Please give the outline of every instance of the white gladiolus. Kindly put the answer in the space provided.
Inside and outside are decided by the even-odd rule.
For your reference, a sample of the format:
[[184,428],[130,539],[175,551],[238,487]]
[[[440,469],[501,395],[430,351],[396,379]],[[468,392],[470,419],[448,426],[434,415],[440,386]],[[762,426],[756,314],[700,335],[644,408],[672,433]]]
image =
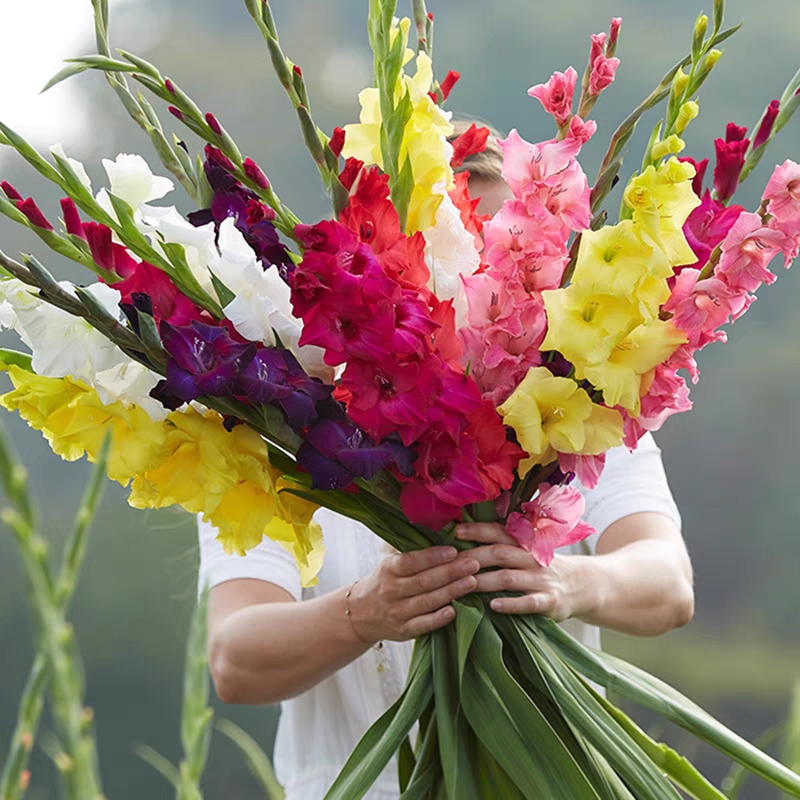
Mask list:
[[298,343],[302,330],[302,322],[292,315],[289,288],[274,267],[265,270],[230,217],[221,223],[218,243],[219,251],[211,260],[209,265],[214,274],[237,297],[223,309],[238,332],[247,339],[272,345],[276,343],[273,331],[277,333],[283,345],[291,350],[307,373],[327,381],[332,380],[333,371],[322,360],[323,351],[316,347],[300,347]]
[[426,241],[425,254],[431,277],[428,285],[440,300],[453,299],[456,316],[456,327],[461,327],[466,321],[468,310],[466,297],[461,279],[462,275],[472,275],[480,266],[480,256],[476,248],[473,235],[465,228],[458,209],[452,200],[442,187],[443,200],[437,212],[435,224],[423,233]]
[[216,252],[215,243],[215,224],[211,222],[203,226],[196,227],[182,217],[174,206],[161,207],[142,204],[140,208],[141,218],[139,229],[149,237],[154,248],[163,254],[162,243],[178,244],[183,246],[187,263],[192,273],[204,290],[214,296],[214,289],[208,266],[210,260]]
[[74,171],[81,182],[87,189],[91,191],[91,181],[87,173],[83,164],[78,160],[68,157],[65,152],[61,143],[56,143],[49,148],[51,153],[67,161]]
[[136,405],[146,412],[154,422],[165,420],[170,412],[158,401],[150,397],[150,392],[160,380],[159,376],[140,363],[129,360],[96,374],[94,382],[94,386],[102,402],[107,405],[120,401],[126,406]]
[[[139,210],[139,206],[162,198],[174,189],[174,184],[170,179],[154,175],[144,158],[138,155],[122,153],[113,161],[104,158],[102,162],[109,179],[111,192],[131,207],[137,216]],[[101,189],[96,198],[98,204],[110,215],[117,218],[106,189]]]

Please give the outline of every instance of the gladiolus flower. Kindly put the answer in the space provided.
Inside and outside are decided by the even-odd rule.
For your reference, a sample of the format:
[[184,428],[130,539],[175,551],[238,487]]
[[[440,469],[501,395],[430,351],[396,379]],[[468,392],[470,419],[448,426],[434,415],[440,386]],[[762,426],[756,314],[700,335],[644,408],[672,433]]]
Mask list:
[[540,565],[547,567],[552,563],[555,549],[579,542],[596,532],[592,526],[581,521],[585,508],[585,500],[577,489],[570,487],[542,484],[536,499],[522,505],[522,513],[512,513],[506,524],[506,530],[519,545],[532,554]]
[[329,146],[334,155],[338,158],[341,154],[346,140],[346,134],[343,128],[339,127],[335,127],[329,143]]
[[452,143],[453,149],[453,155],[451,159],[451,167],[456,168],[462,166],[465,160],[471,156],[484,151],[491,131],[487,128],[474,123]]
[[620,64],[620,59],[613,57],[609,58],[602,54],[599,54],[592,64],[592,69],[590,79],[589,90],[590,96],[597,96],[614,81],[616,72]]
[[768,202],[768,213],[785,226],[792,226],[800,231],[800,187],[800,165],[788,160],[775,169],[768,183],[763,195],[763,199]]
[[575,87],[577,82],[577,72],[570,66],[565,73],[555,72],[547,83],[537,85],[528,90],[528,94],[540,101],[545,111],[553,116],[559,126],[564,125],[571,115]]
[[729,123],[725,140],[715,139],[716,163],[714,174],[714,186],[719,200],[724,202],[734,195],[738,187],[739,179],[744,164],[745,154],[751,142],[746,137],[747,129],[737,126],[733,123]]
[[53,227],[38,207],[32,198],[27,198],[16,202],[16,207],[29,221],[34,226],[45,230],[52,231]]
[[722,256],[715,270],[715,276],[721,278],[733,291],[753,292],[763,283],[770,285],[776,280],[776,276],[768,270],[768,265],[781,250],[785,238],[782,233],[764,225],[760,215],[742,212],[722,243]]
[[243,170],[246,176],[258,186],[265,190],[269,188],[269,182],[266,176],[257,164],[250,158],[246,158],[243,162]]

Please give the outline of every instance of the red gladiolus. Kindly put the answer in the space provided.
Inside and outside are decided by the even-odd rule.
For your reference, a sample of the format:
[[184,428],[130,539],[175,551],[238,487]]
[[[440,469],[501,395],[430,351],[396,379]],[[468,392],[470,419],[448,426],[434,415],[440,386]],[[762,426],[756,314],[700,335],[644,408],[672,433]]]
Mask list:
[[0,182],[0,187],[9,199],[13,201],[22,201],[23,199],[22,195],[10,184],[5,181]]
[[346,134],[344,129],[340,127],[335,127],[329,143],[329,146],[334,155],[338,158],[341,154],[345,143],[345,138]]
[[42,229],[52,231],[53,227],[38,207],[32,198],[26,198],[28,199],[16,201],[16,206],[19,211],[26,216],[31,224]]
[[340,174],[339,178],[341,183],[347,191],[351,191],[364,165],[364,161],[351,157],[346,160],[344,168]]
[[737,191],[740,174],[744,165],[745,155],[751,141],[746,138],[747,130],[732,123],[728,123],[725,140],[719,139],[714,140],[717,160],[714,172],[714,186],[719,200],[725,202]]
[[488,128],[472,124],[469,129],[456,139],[454,140],[453,145],[454,152],[451,161],[451,167],[456,168],[462,166],[465,160],[469,157],[485,150],[490,133]]
[[87,239],[79,213],[76,205],[71,198],[63,198],[60,203],[64,217],[65,228],[70,235],[77,236],[85,240]]
[[450,70],[444,80],[440,85],[440,90],[442,97],[442,101],[447,100],[457,82],[459,81],[461,76],[459,72]]
[[242,165],[245,175],[259,187],[265,190],[269,188],[270,184],[266,176],[257,164],[249,157],[244,160]]

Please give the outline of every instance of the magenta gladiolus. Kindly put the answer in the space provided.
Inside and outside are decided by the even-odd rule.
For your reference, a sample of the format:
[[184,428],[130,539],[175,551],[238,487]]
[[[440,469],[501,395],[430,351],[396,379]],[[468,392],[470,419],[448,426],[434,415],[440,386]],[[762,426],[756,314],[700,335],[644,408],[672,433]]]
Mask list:
[[715,139],[716,163],[714,174],[714,186],[718,199],[724,202],[734,195],[737,189],[742,169],[744,165],[745,155],[750,143],[747,137],[747,129],[738,126],[733,123],[728,123],[725,140]]
[[584,498],[578,490],[571,487],[542,484],[538,496],[532,501],[522,505],[522,513],[512,513],[506,524],[506,530],[515,539],[519,545],[532,554],[538,563],[547,568],[553,562],[555,549],[581,541],[595,533],[595,529],[587,523],[580,521],[586,506]]
[[761,147],[769,138],[771,134],[780,110],[780,101],[776,99],[771,101],[760,124],[753,141],[753,149]]

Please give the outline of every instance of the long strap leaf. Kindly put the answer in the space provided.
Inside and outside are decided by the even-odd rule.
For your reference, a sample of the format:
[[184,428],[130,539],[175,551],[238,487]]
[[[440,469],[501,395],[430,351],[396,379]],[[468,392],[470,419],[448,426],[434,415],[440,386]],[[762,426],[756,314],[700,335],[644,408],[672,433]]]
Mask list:
[[800,798],[800,776],[736,734],[669,685],[634,666],[607,654],[586,648],[548,619],[537,619],[536,628],[554,648],[558,654],[578,672],[593,681],[667,718],[791,796]]

